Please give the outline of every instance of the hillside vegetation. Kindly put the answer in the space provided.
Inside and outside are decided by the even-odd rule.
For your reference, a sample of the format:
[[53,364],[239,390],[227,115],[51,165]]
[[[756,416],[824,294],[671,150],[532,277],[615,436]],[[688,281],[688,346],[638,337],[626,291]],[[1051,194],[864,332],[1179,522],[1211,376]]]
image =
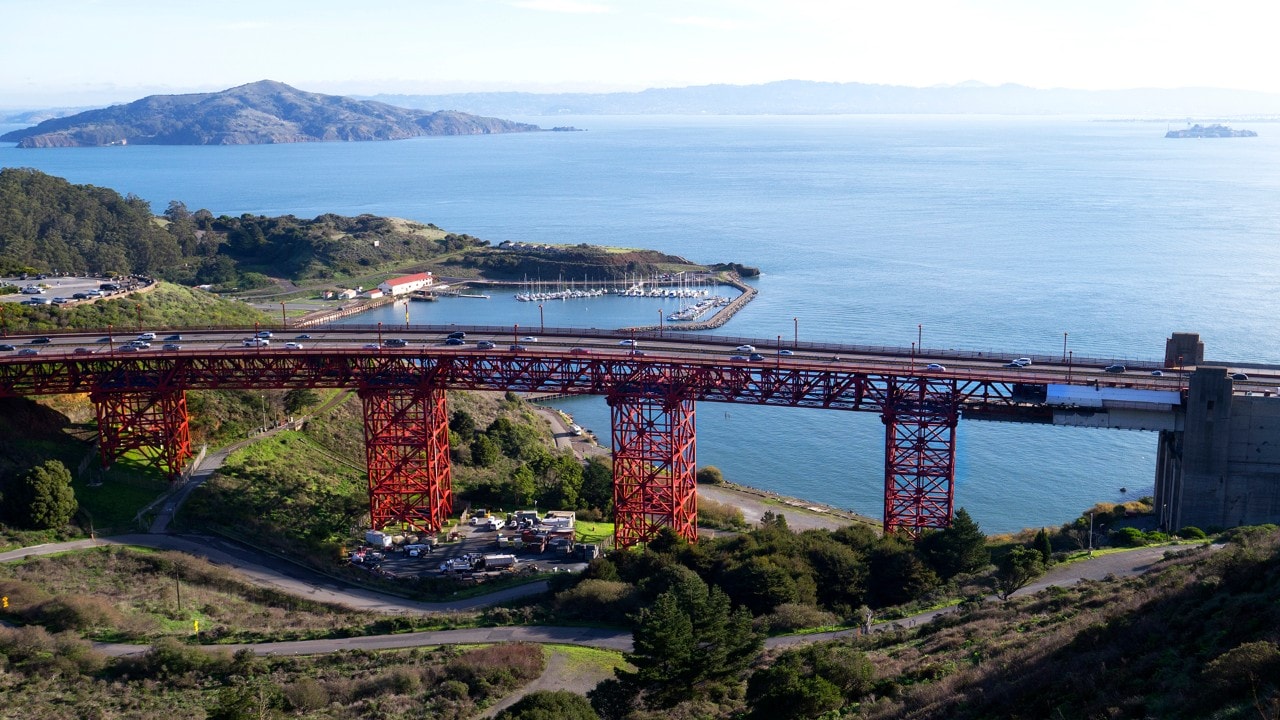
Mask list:
[[[467,235],[447,232],[434,225],[368,215],[353,217],[325,214],[309,220],[290,216],[216,216],[206,209],[191,211],[180,201],[171,201],[162,217],[154,217],[146,200],[90,185],[76,185],[33,169],[0,169],[0,275],[27,272],[59,272],[69,274],[143,274],[187,285],[211,285],[220,290],[260,288],[271,284],[273,278],[316,283],[376,279],[411,270],[429,270],[463,276],[523,279],[605,280],[670,271],[706,269],[685,259],[647,250],[619,250],[594,246],[530,246],[510,244],[492,248],[489,242]],[[749,274],[754,270],[726,264]]]
[[382,103],[302,91],[280,82],[265,80],[213,93],[148,96],[137,101],[46,120],[35,126],[0,135],[0,141],[17,143],[20,148],[76,147],[118,145],[230,145],[346,141],[390,140],[432,135],[471,135],[539,131],[539,126],[451,111],[426,111],[402,108]]

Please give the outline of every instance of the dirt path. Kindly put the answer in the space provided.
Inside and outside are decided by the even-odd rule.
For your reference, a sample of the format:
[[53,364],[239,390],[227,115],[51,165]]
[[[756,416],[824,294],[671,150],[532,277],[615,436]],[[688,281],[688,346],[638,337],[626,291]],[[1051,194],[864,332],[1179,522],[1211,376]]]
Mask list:
[[548,650],[547,664],[541,676],[523,687],[514,691],[476,717],[481,718],[491,718],[532,692],[565,690],[584,696],[600,682],[613,676],[612,667],[592,663],[580,662],[563,649],[553,647]]

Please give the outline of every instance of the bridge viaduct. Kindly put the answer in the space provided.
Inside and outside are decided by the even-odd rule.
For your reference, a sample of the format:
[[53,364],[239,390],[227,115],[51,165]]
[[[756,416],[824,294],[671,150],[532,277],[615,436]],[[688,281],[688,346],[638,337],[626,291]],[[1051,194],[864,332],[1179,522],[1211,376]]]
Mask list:
[[[452,510],[446,389],[604,395],[611,409],[617,544],[621,547],[647,542],[668,525],[685,538],[696,538],[695,406],[706,401],[877,412],[884,423],[884,531],[889,532],[945,527],[951,521],[957,422],[959,418],[1157,431],[1156,503],[1163,527],[1220,527],[1280,520],[1280,368],[1252,367],[1248,378],[1203,361],[1203,347],[1195,335],[1176,333],[1167,342],[1164,362],[1131,363],[1124,373],[1103,372],[1107,360],[1033,356],[1030,366],[1014,367],[990,353],[924,351],[794,342],[788,344],[670,332],[629,333],[544,329],[540,342],[519,342],[515,328],[468,328],[465,345],[445,345],[445,335],[458,327],[409,326],[384,343],[382,329],[336,326],[318,329],[299,347],[244,347],[240,340],[252,329],[182,330],[183,346],[167,351],[123,352],[111,336],[61,335],[37,346],[28,338],[13,339],[40,354],[5,354],[0,361],[0,397],[87,392],[96,409],[103,466],[135,450],[174,479],[191,457],[185,392],[200,389],[355,388],[363,404],[370,515],[374,528],[400,523],[425,531],[438,530]],[[751,357],[736,348],[744,343],[760,347]]]

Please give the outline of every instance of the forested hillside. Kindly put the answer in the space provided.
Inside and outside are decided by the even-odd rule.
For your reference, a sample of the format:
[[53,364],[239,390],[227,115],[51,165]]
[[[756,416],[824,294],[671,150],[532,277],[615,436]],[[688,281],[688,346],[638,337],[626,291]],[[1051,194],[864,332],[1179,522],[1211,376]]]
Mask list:
[[457,275],[520,279],[605,279],[701,267],[678,257],[645,250],[623,251],[587,245],[550,247],[507,243],[498,248],[470,235],[449,233],[431,224],[367,215],[349,217],[326,213],[310,220],[291,216],[216,216],[207,209],[189,210],[182,201],[171,200],[162,216],[153,216],[148,200],[91,185],[76,185],[32,169],[0,169],[0,275],[26,271],[77,274],[145,274],[188,285],[207,284],[222,289],[249,289],[269,284],[271,278],[318,282],[428,269]]

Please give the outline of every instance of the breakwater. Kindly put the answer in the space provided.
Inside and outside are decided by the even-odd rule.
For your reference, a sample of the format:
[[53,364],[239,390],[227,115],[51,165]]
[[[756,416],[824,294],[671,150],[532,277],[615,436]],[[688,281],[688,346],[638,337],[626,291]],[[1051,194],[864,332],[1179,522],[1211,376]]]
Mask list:
[[664,330],[695,331],[715,329],[722,326],[757,296],[759,290],[746,283],[735,273],[731,273],[720,278],[721,282],[732,286],[740,291],[740,295],[724,306],[708,319],[696,322],[665,325],[660,324],[629,327],[622,329],[637,331]]

